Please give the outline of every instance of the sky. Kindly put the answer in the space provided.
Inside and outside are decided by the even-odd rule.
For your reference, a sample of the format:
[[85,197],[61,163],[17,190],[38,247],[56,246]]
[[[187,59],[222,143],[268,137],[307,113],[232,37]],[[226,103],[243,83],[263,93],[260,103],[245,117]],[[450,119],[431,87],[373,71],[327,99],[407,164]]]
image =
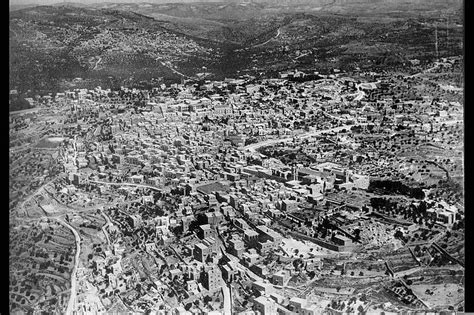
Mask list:
[[[49,5],[57,3],[68,2],[82,3],[86,4],[97,3],[109,2],[116,3],[133,3],[146,2],[153,3],[186,2],[198,2],[195,0],[139,0],[10,0],[10,5],[19,5],[32,4]],[[205,0],[199,0],[199,2],[209,2],[213,1]]]

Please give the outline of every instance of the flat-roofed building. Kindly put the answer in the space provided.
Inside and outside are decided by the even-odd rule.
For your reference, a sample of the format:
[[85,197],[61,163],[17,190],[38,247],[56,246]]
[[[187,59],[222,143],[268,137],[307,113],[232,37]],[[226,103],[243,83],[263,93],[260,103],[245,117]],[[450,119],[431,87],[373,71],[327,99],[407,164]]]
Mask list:
[[265,296],[259,296],[258,298],[254,299],[254,307],[253,305],[254,310],[258,312],[258,314],[265,315],[272,315],[277,313],[277,306],[275,302],[269,298]]
[[259,235],[259,233],[255,231],[250,229],[246,229],[244,232],[244,239],[249,245],[250,246],[256,246],[258,241]]
[[205,245],[201,243],[196,243],[198,244],[195,244],[193,252],[194,259],[195,259],[201,262],[205,262],[210,253],[210,252],[209,248]]
[[277,244],[281,242],[282,238],[282,236],[278,233],[264,225],[260,225],[256,227],[256,229],[259,234],[259,240],[263,242],[268,240]]
[[200,236],[202,239],[207,238],[212,236],[213,234],[211,227],[209,224],[205,224],[200,226]]
[[221,277],[221,272],[218,266],[216,265],[205,265],[204,268],[201,278],[203,286],[209,291],[211,292],[215,292],[216,290],[220,289],[222,284]]

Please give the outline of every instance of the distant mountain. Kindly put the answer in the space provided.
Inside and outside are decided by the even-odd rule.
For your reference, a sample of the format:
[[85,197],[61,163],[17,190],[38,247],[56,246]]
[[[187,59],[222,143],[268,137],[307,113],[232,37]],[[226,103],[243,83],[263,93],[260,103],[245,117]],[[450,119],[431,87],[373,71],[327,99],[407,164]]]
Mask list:
[[197,77],[201,72],[211,73],[210,80],[246,74],[273,74],[291,68],[316,70],[385,67],[402,67],[412,59],[429,60],[435,57],[435,28],[437,32],[439,56],[462,54],[463,30],[462,7],[459,0],[398,0],[304,0],[280,1],[270,0],[202,2],[172,3],[149,0],[145,3],[101,3],[97,4],[59,3],[53,6],[28,7],[10,12],[10,89],[44,91],[69,87],[80,87],[133,85],[142,82],[155,82],[160,78],[177,82],[182,78]]
[[392,11],[409,14],[411,13],[416,14],[434,11],[440,13],[444,11],[458,10],[463,7],[463,0],[144,0],[114,0],[105,2],[94,0],[87,0],[80,2],[74,2],[49,0],[49,2],[41,1],[37,3],[19,4],[10,4],[10,11],[22,9],[46,4],[53,5],[81,7],[91,6],[101,8],[122,6],[147,5],[155,6],[160,5],[196,5],[198,6],[235,4],[239,7],[252,7],[259,4],[273,9],[277,8],[289,11],[314,10],[339,13],[342,14],[360,14],[364,13],[373,14],[383,14]]
[[183,70],[176,68],[175,63],[187,63],[200,70],[204,62],[214,56],[212,42],[192,38],[185,34],[165,28],[161,23],[135,12],[72,6],[67,4],[53,6],[38,6],[10,12],[10,87],[20,91],[31,90],[41,92],[65,89],[69,87],[115,86],[134,84],[141,81],[148,82],[162,78],[178,81],[184,75]]
[[9,9],[10,12],[29,8],[38,6],[38,4],[17,4],[19,5],[14,4],[10,4]]
[[89,6],[88,4],[79,2],[59,2],[54,4],[53,5],[53,6],[57,6],[74,7],[84,8]]
[[326,6],[330,5],[337,6],[341,5],[350,6],[360,6],[385,5],[396,6],[402,9],[407,6],[423,6],[426,10],[430,10],[433,7],[438,7],[443,6],[447,7],[458,6],[462,6],[463,2],[462,0],[113,0],[109,1],[91,0],[84,0],[80,2],[69,1],[47,0],[38,1],[30,0],[24,0],[28,2],[17,0],[10,4],[11,7],[44,5],[69,4],[80,6],[93,4],[94,5],[107,3],[110,4],[138,3],[149,4],[198,3],[262,3],[268,5],[281,5],[285,6],[290,5],[301,5]]

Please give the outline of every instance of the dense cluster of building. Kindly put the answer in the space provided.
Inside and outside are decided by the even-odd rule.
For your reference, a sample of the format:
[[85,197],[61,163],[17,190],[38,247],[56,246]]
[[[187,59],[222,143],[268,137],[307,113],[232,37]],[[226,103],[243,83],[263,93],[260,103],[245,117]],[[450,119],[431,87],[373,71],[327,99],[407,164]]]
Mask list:
[[[445,264],[463,265],[463,250],[452,243],[438,244],[447,231],[463,229],[464,211],[460,197],[451,189],[447,200],[446,190],[456,177],[462,176],[462,144],[453,136],[462,129],[462,107],[454,101],[450,103],[421,94],[413,96],[410,89],[390,89],[398,85],[384,76],[371,73],[357,73],[357,80],[341,74],[327,76],[295,72],[281,74],[281,78],[260,80],[250,77],[214,82],[187,82],[145,90],[122,88],[117,91],[102,88],[69,90],[55,95],[46,104],[32,98],[35,110],[11,117],[11,125],[18,139],[24,139],[12,151],[34,142],[39,150],[51,150],[62,170],[46,190],[60,204],[68,204],[66,223],[81,232],[83,257],[78,275],[80,297],[75,302],[76,311],[90,311],[91,292],[97,292],[96,311],[157,310],[185,314],[221,311],[245,314],[318,314],[325,310],[337,311],[391,309],[382,303],[370,302],[357,291],[352,299],[342,301],[353,288],[341,289],[347,276],[362,281],[364,274],[375,274],[383,282],[399,275],[414,274],[423,266],[409,246],[422,244],[445,259]],[[392,285],[393,303],[405,303],[407,309],[424,307],[435,309],[438,305],[427,306],[405,284]],[[400,254],[400,261],[393,257],[376,260],[374,252],[403,248],[411,249]],[[418,239],[422,230],[436,230],[437,239]],[[344,276],[329,286],[319,281],[338,274]],[[42,206],[45,216],[58,215],[55,206]],[[38,138],[25,141],[30,125]],[[90,242],[91,235],[103,235],[103,243]],[[378,267],[366,266],[359,257],[365,257]],[[101,227],[97,221],[100,216],[108,222]],[[416,150],[425,150],[421,157],[416,158]],[[352,272],[346,273],[352,260]],[[342,257],[346,263],[336,263]],[[450,145],[451,151],[442,153]]]

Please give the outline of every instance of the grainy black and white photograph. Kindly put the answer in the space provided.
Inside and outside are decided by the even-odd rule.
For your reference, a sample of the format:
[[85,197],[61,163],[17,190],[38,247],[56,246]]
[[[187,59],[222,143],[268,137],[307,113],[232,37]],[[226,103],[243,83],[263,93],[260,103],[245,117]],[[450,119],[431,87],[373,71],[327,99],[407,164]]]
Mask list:
[[78,0],[9,0],[9,314],[293,315],[342,314],[455,314],[465,311],[464,119],[464,2],[458,0]]

